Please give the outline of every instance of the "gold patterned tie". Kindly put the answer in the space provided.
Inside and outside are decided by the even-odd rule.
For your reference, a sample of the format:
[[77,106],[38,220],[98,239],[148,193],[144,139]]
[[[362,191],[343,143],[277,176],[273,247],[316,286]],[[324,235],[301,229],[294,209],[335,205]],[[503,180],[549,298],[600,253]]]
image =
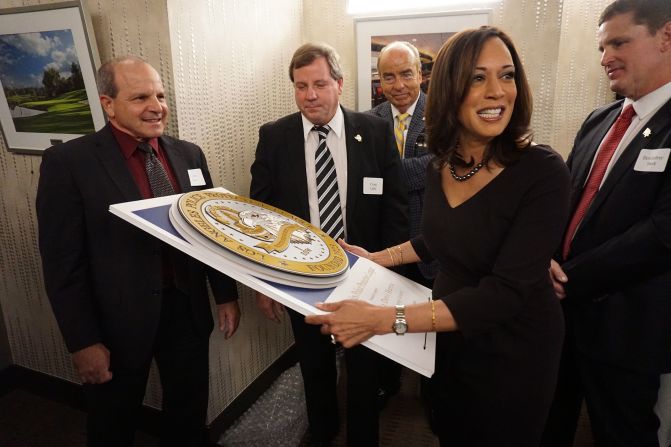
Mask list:
[[404,150],[405,138],[404,134],[406,127],[406,121],[409,116],[408,112],[397,115],[398,123],[395,129],[395,135],[397,147],[400,157],[403,158]]

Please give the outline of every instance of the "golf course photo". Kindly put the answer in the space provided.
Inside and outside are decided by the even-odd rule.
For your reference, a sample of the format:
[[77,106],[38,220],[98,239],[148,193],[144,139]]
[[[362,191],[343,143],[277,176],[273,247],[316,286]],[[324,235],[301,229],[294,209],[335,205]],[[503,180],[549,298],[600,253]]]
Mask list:
[[55,134],[87,134],[95,131],[94,124],[81,70],[74,45],[71,30],[50,31],[0,35],[0,80],[16,132],[46,133]]

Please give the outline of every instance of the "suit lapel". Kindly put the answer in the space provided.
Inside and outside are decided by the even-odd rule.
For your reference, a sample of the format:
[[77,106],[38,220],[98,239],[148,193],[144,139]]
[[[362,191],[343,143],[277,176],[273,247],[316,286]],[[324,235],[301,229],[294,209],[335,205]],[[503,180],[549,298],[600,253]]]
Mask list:
[[405,150],[406,158],[415,157],[419,155],[416,146],[417,137],[424,132],[425,123],[424,122],[424,112],[426,97],[424,93],[420,90],[420,94],[407,132]]
[[387,100],[382,107],[380,117],[393,123],[394,119],[391,107],[391,102],[390,104]]
[[294,197],[297,202],[297,208],[303,212],[301,216],[310,222],[310,217],[305,160],[305,142],[301,114],[297,113],[287,126],[285,136],[287,150],[283,153],[286,160],[286,166],[293,167],[292,179],[290,182],[295,193]]
[[362,164],[362,144],[365,144],[369,136],[364,134],[357,123],[354,116],[342,108],[344,119],[346,136],[347,162],[348,171],[347,176],[347,203],[346,207],[347,211],[348,221],[353,221],[352,216],[356,209],[357,201],[362,191],[363,186],[359,180],[363,177],[360,171]]
[[96,143],[95,154],[109,175],[110,179],[120,191],[125,201],[141,200],[141,194],[119,148],[118,144],[110,128],[105,126],[98,134],[98,139]]
[[424,112],[426,97],[424,93],[420,91],[420,93],[413,115],[409,128],[409,132],[413,132],[420,133],[424,130]]
[[671,113],[671,101],[668,101],[646,124],[646,128],[650,129],[652,138],[643,136],[642,133],[637,134],[624,150],[612,168],[602,186],[596,195],[585,217],[585,221],[592,215],[606,199],[614,187],[625,174],[632,171],[641,149],[646,148],[655,148],[659,147],[660,142],[656,141],[656,137],[661,138],[663,128],[668,125],[668,117]]
[[185,159],[182,151],[178,147],[175,141],[164,137],[159,138],[161,146],[165,153],[179,186],[181,193],[192,191],[194,189],[191,184],[188,174],[189,165]]

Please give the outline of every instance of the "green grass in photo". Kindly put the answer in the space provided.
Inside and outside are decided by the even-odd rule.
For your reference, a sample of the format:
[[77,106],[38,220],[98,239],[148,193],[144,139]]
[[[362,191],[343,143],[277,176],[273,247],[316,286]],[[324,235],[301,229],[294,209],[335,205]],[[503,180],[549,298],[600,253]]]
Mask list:
[[14,124],[17,132],[53,133],[76,134],[87,134],[95,131],[90,109],[84,88],[65,93],[56,98],[45,100],[39,100],[35,99],[21,103],[21,107],[45,111],[46,113],[30,117],[14,118]]
[[[15,94],[13,95],[8,95],[7,98],[8,104],[10,108],[12,108],[16,106],[32,100],[34,99],[34,95],[26,94]],[[7,95],[7,91],[5,91],[6,96]]]

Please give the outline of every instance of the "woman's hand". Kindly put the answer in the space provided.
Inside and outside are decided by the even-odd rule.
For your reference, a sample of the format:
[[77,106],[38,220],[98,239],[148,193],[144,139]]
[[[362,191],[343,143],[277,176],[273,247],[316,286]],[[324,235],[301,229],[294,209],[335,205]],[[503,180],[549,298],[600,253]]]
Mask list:
[[351,245],[345,242],[341,237],[337,242],[343,249],[363,258],[370,259],[371,253],[362,247],[354,245]]
[[391,327],[395,317],[395,308],[375,306],[359,300],[345,300],[334,303],[317,303],[316,308],[331,313],[323,315],[312,315],[305,318],[306,323],[317,325],[321,325],[321,332],[326,335],[330,334],[334,336],[335,340],[347,348],[355,346],[367,340],[375,335],[391,332]]

